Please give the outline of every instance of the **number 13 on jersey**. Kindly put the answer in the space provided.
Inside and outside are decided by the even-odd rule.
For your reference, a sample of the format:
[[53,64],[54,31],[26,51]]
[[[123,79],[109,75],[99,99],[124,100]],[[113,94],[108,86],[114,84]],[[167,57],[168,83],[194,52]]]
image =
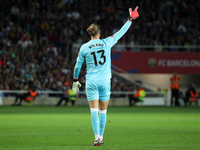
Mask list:
[[[98,66],[98,62],[101,66],[102,65],[106,62],[106,56],[104,55],[105,51],[104,50],[100,50],[98,51],[95,53],[96,52],[91,52],[91,55],[93,55],[95,66]],[[96,53],[101,53],[101,57],[100,55],[101,61],[96,62],[98,61],[97,60]],[[103,60],[102,61],[102,59],[103,59]]]

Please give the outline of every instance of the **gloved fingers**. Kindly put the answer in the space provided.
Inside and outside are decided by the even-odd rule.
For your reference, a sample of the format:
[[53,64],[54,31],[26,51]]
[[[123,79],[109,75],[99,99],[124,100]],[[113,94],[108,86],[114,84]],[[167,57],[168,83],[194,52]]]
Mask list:
[[81,87],[81,84],[77,81],[78,82],[73,82],[72,91],[77,94],[79,91],[79,87]]
[[75,84],[77,83],[73,82],[72,88],[75,88],[76,85]]
[[76,89],[74,88],[72,88],[72,90],[75,94],[76,93]]
[[78,93],[77,88],[75,88],[73,89],[72,90],[76,95]]
[[134,19],[138,18],[139,16],[138,12],[137,15]]
[[80,87],[82,86],[79,82],[77,86]]
[[130,7],[129,10],[130,16],[132,12],[132,9]]
[[77,86],[76,88],[76,93],[80,92],[79,91],[79,88]]
[[136,8],[135,7],[134,11],[137,11],[139,7],[137,5]]

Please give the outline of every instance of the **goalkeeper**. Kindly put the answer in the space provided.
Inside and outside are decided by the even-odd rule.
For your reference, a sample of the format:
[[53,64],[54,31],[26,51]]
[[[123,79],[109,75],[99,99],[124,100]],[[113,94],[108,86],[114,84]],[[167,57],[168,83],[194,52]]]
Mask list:
[[123,26],[120,30],[113,35],[104,39],[100,39],[101,32],[98,24],[94,23],[90,25],[87,31],[91,37],[91,40],[81,46],[74,70],[74,76],[72,89],[74,93],[78,93],[81,86],[78,80],[78,78],[83,62],[86,61],[86,68],[87,72],[86,77],[86,92],[87,98],[91,112],[91,120],[94,133],[95,139],[92,144],[94,146],[99,146],[104,143],[103,136],[106,123],[107,113],[107,108],[109,103],[110,97],[110,90],[111,68],[111,50],[112,46],[116,44],[119,39],[125,34],[131,25],[133,20],[135,20],[139,15],[137,11],[138,5],[133,12],[132,9],[129,9],[130,15],[127,22]]

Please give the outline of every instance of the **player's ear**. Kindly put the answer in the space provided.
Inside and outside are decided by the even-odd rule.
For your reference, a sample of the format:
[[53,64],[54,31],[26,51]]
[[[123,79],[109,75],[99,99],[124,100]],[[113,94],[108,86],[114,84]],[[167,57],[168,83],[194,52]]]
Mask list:
[[99,29],[99,34],[101,34],[101,31]]

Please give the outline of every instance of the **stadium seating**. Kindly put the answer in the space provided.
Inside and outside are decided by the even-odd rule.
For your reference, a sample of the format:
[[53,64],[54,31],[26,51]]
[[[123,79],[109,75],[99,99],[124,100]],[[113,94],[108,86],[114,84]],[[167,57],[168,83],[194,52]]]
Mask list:
[[[155,0],[147,1],[128,1],[112,0],[94,1],[90,0],[86,1],[82,0],[45,0],[41,1],[13,0],[2,0],[0,3],[1,7],[0,12],[1,21],[0,26],[0,90],[23,90],[25,84],[30,87],[34,86],[41,90],[52,90],[56,91],[63,90],[65,81],[71,81],[75,59],[72,56],[72,48],[73,44],[82,44],[90,39],[85,30],[91,22],[95,22],[99,23],[103,30],[103,37],[110,36],[122,26],[128,15],[128,8],[138,5],[141,18],[134,22],[134,27],[130,28],[126,36],[119,41],[123,48],[119,51],[138,51],[138,49],[130,49],[127,45],[148,45],[152,46],[156,45],[173,46],[176,48],[167,48],[159,49],[159,51],[186,51],[186,49],[179,48],[176,46],[183,46],[187,45],[198,46],[200,41],[198,37],[199,25],[199,10],[198,6],[194,5],[195,0],[183,1],[159,1]],[[115,80],[115,84],[111,88],[122,91],[126,91],[131,88]],[[80,78],[83,84],[84,80],[85,69],[80,73]],[[145,49],[143,50],[157,51],[157,49]],[[191,49],[191,51],[199,51],[199,49]],[[85,90],[83,85],[82,91]]]

